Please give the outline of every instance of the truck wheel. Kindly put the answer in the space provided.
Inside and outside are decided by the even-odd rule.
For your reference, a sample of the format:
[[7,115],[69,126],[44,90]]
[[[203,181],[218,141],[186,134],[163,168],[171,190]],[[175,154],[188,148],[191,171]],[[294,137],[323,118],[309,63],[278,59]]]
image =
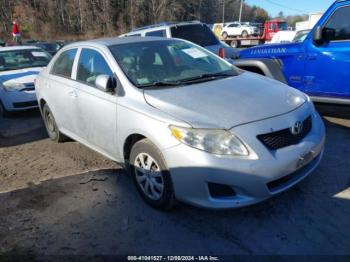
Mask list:
[[231,47],[235,48],[239,47],[239,42],[236,40],[232,40],[230,44]]
[[222,34],[223,39],[227,39],[228,35],[226,31],[225,30]]
[[241,35],[241,36],[245,38],[246,37],[248,36],[248,32],[244,30]]
[[163,210],[168,210],[172,208],[175,202],[174,193],[170,173],[167,167],[160,151],[149,139],[144,139],[137,142],[132,148],[130,156],[130,169],[136,188],[144,200],[150,205],[155,208]]
[[45,104],[42,110],[43,117],[46,129],[47,129],[47,132],[51,140],[60,143],[68,140],[68,138],[60,132],[58,128],[53,115],[47,104]]

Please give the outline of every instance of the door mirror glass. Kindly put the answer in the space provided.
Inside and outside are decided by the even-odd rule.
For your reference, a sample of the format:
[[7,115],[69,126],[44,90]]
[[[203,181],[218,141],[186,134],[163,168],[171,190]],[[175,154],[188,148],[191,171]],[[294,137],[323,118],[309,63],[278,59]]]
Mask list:
[[113,76],[105,75],[98,75],[96,78],[95,82],[95,86],[99,89],[105,92],[112,92],[114,91],[116,87],[116,83],[115,78],[111,77]]
[[317,26],[313,32],[313,41],[315,45],[321,45],[323,42],[323,30],[321,26]]

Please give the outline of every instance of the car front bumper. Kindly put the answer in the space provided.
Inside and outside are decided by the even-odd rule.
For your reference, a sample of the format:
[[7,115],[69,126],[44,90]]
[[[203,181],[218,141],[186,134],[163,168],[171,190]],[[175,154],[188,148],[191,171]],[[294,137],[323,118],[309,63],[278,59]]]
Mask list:
[[[234,208],[253,204],[269,198],[293,186],[307,176],[318,166],[323,154],[325,139],[325,130],[323,122],[318,114],[314,110],[312,116],[313,128],[300,143],[273,151],[269,150],[256,138],[257,134],[263,133],[272,128],[278,130],[301,117],[306,117],[310,112],[305,106],[299,109],[284,115],[236,127],[231,130],[243,140],[254,153],[248,158],[228,156],[218,156],[181,144],[163,151],[164,157],[170,171],[176,196],[178,200],[202,207],[211,208]],[[234,190],[235,196],[213,197],[209,189],[210,183],[228,186]],[[310,151],[313,156],[300,166],[300,161],[304,155],[310,155]]]
[[3,105],[7,111],[19,111],[28,109],[37,108],[38,106],[38,102],[37,102],[35,90],[31,90],[29,91],[14,91],[2,92],[2,95],[1,100],[3,104]]

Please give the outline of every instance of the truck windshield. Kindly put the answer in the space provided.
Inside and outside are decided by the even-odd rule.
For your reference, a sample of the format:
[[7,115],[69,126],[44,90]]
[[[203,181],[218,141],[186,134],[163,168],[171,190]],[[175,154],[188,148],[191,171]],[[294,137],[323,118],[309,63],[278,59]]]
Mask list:
[[218,45],[220,44],[218,39],[217,39],[213,33],[206,25],[202,24],[191,24],[189,25],[183,25],[173,26],[171,29],[171,36],[174,38],[178,38],[187,40],[204,47],[214,45]]
[[49,54],[44,51],[40,49],[24,49],[26,50],[22,50],[0,51],[0,71],[18,70],[19,69],[35,67],[42,67],[46,66],[49,62],[51,58]]
[[288,26],[287,22],[278,22],[278,25],[279,31],[283,31],[288,30]]
[[177,40],[156,40],[154,41],[145,41],[114,45],[109,47],[116,60],[125,74],[134,85],[140,88],[163,86],[174,86],[214,80],[220,78],[234,76],[238,74],[237,69],[231,65],[205,49],[183,41]]

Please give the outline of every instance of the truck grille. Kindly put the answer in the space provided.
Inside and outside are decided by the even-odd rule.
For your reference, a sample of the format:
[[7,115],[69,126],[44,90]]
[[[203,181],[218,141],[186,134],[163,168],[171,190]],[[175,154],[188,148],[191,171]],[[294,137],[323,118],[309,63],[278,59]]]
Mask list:
[[259,135],[257,137],[266,147],[272,150],[276,150],[282,148],[292,145],[298,144],[301,140],[305,138],[311,130],[312,128],[312,120],[311,116],[309,116],[301,123],[303,123],[303,127],[302,131],[298,134],[294,134],[291,132],[291,128],[288,128],[274,132],[265,134]]

